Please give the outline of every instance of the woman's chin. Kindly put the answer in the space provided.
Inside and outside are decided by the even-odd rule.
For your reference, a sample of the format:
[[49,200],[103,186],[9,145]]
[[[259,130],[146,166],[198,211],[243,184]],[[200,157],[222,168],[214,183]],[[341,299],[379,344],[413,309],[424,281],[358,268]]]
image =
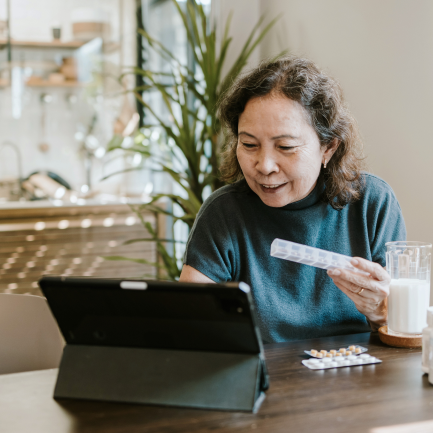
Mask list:
[[292,202],[292,200],[288,197],[284,195],[280,194],[268,194],[260,192],[258,195],[264,204],[270,207],[282,207]]

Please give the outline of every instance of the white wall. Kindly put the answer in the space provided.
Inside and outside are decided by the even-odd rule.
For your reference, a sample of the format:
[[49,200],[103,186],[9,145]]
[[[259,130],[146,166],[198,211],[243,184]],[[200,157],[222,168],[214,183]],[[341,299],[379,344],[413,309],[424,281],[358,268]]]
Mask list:
[[[0,87],[0,144],[7,140],[17,144],[23,157],[23,175],[28,176],[32,171],[41,170],[53,171],[64,177],[77,190],[85,181],[85,173],[82,154],[79,150],[80,145],[73,136],[81,126],[87,129],[95,109],[99,111],[99,117],[96,127],[95,134],[103,147],[112,138],[114,121],[122,112],[123,98],[113,95],[121,90],[114,79],[107,79],[103,99],[99,98],[97,102],[89,102],[88,91],[77,88],[59,88],[53,87],[37,88],[25,87],[23,92],[21,117],[17,119],[12,117],[11,87]],[[77,8],[90,7],[105,21],[111,23],[110,41],[120,42],[120,48],[104,56],[105,67],[114,76],[118,76],[121,71],[120,65],[130,66],[135,64],[136,48],[135,0],[11,0],[11,36],[16,40],[52,41],[51,29],[55,21],[62,26],[62,41],[73,41],[72,26],[72,17]],[[61,62],[61,57],[72,56],[75,51],[52,49],[20,49],[14,48],[12,53],[14,65],[31,66],[40,65],[46,67]],[[96,190],[124,193],[142,191],[143,187],[135,174],[114,177],[98,185]],[[7,148],[0,153],[0,179],[17,176],[14,152]],[[123,165],[122,160],[104,169],[102,160],[94,160],[93,185],[97,184],[103,175],[121,169]],[[45,132],[42,127],[42,105],[40,100],[42,93],[49,93],[53,99],[51,103],[45,106]],[[0,74],[7,69],[6,50],[0,51]],[[6,19],[6,0],[0,0],[0,20]],[[49,151],[43,154],[37,146],[41,143],[47,143],[50,147]],[[71,104],[66,100],[69,94],[78,95],[78,102]],[[130,110],[135,111],[135,100],[129,101]]]
[[283,15],[277,27],[277,31],[263,43],[261,53],[263,57],[276,53],[286,45],[292,53],[308,57],[340,81],[350,107],[358,122],[364,140],[369,170],[387,181],[393,188],[402,207],[408,231],[408,239],[433,242],[433,195],[431,191],[433,184],[433,139],[431,135],[433,112],[433,2],[429,0],[406,1],[401,0],[262,0],[262,9],[268,9],[271,15]]
[[[240,53],[248,37],[254,26],[258,22],[261,13],[260,8],[260,0],[212,0],[212,13],[217,23],[217,36],[220,42],[228,18],[231,12],[233,13],[229,35],[233,38],[228,51],[223,72],[223,77],[227,73]],[[247,67],[254,67],[260,60],[260,46],[251,54]]]

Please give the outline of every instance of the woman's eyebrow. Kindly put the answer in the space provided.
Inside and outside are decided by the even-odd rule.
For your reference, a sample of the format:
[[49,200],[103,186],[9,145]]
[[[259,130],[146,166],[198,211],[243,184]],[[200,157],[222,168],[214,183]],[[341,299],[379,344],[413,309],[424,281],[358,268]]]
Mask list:
[[[283,134],[281,135],[272,137],[271,139],[274,140],[285,138],[295,139],[299,138],[299,137],[291,135],[292,134]],[[252,138],[256,138],[255,136],[249,133],[244,131],[240,131],[239,133],[238,131],[238,136],[242,135],[246,135]]]
[[300,138],[289,134],[284,134],[282,135],[272,137],[272,140],[278,140],[276,139],[286,138],[295,139]]
[[244,131],[240,131],[239,133],[238,131],[238,136],[241,135],[246,135],[252,138],[256,138],[255,139],[257,138],[253,135]]

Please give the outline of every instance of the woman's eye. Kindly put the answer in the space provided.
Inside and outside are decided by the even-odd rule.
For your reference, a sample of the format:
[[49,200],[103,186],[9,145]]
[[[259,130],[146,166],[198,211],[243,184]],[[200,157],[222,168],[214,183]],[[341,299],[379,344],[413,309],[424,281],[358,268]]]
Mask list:
[[257,147],[257,145],[256,144],[246,143],[242,143],[244,147],[245,146],[247,148],[251,149]]
[[279,146],[280,149],[284,151],[288,150],[292,150],[296,147],[292,146]]

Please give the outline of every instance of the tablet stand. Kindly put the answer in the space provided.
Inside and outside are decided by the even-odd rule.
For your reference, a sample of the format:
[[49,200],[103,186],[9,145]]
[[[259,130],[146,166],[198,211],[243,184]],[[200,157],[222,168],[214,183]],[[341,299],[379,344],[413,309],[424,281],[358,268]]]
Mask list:
[[264,371],[264,361],[259,354],[242,354],[215,352],[117,347],[76,345],[70,344],[65,347],[54,393],[54,398],[71,398],[192,407],[196,408],[256,412],[265,396],[264,391],[267,387]]

